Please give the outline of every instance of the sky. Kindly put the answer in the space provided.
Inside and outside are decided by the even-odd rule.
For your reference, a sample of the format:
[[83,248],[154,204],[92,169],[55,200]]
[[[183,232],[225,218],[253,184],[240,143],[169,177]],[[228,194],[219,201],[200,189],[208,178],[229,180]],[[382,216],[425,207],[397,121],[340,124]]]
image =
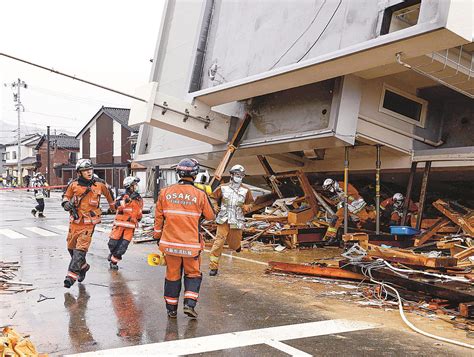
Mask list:
[[[1,0],[0,5],[0,52],[20,58],[131,94],[139,87],[147,83],[150,72],[159,30],[164,0],[86,0],[76,1],[54,0],[21,0],[9,1]],[[0,143],[10,142],[15,133],[11,131],[17,127],[17,113],[14,106],[12,89],[3,83],[10,84],[19,78],[27,83],[28,89],[21,89],[21,101],[25,108],[21,121],[22,135],[45,130],[50,124],[52,133],[66,132],[75,135],[102,106],[131,107],[131,99],[24,64],[0,56]]]

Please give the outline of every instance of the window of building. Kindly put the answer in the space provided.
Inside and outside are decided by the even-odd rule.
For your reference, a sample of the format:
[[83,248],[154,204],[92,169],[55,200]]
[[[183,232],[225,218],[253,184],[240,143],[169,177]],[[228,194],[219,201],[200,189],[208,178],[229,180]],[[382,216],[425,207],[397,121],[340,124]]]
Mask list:
[[428,102],[425,100],[384,84],[380,103],[379,107],[379,111],[394,117],[422,127],[424,127]]
[[5,153],[6,160],[10,160],[10,152],[6,152],[8,153]]
[[407,28],[416,25],[418,21],[420,10],[421,0],[406,0],[394,5],[386,8],[384,12],[380,34],[383,35]]
[[8,159],[6,157],[6,153],[2,153],[2,161],[6,161]]
[[77,152],[70,152],[69,155],[69,163],[71,164],[75,164],[77,161]]

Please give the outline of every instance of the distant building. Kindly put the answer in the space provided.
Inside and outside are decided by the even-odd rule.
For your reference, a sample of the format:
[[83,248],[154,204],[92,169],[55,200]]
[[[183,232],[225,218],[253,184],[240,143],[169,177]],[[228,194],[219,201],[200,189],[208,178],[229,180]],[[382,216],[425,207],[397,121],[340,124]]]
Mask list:
[[[70,165],[75,165],[79,151],[79,140],[72,136],[64,134],[57,135],[50,135],[50,155],[51,171],[49,181],[49,185],[57,185],[66,184],[73,175],[74,170]],[[41,171],[47,178],[47,136],[43,135],[34,149],[37,150],[36,159],[36,166],[38,171]]]
[[4,144],[0,144],[0,175],[2,175],[5,173],[5,169],[4,165],[6,162],[5,153],[6,153],[5,149],[5,145]]
[[15,141],[5,145],[5,151],[2,155],[2,160],[4,163],[4,167],[6,170],[6,174],[14,177],[18,177],[17,167],[19,158],[20,160],[22,172],[21,173],[21,177],[25,177],[27,175],[31,176],[36,169],[36,157],[35,148],[42,136],[41,134],[35,133],[27,135],[20,139],[21,145],[20,144],[21,158],[18,157],[18,146],[17,141]]
[[136,134],[136,130],[130,127],[128,124],[130,110],[125,108],[120,108],[102,107],[89,121],[81,130],[76,137],[80,142],[80,149],[78,158],[90,158],[94,164],[96,174],[105,180],[114,187],[120,188],[122,185],[123,178],[129,174],[133,141],[129,139]]

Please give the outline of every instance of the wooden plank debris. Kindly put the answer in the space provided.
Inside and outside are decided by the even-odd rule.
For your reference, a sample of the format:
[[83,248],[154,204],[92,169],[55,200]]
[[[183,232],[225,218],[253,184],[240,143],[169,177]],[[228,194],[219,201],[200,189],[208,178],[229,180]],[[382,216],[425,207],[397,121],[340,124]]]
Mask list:
[[350,271],[345,270],[337,267],[324,267],[320,266],[290,263],[278,262],[272,261],[268,263],[270,271],[276,271],[281,272],[315,276],[327,278],[335,278],[342,279],[355,280],[360,281],[366,278],[361,274]]

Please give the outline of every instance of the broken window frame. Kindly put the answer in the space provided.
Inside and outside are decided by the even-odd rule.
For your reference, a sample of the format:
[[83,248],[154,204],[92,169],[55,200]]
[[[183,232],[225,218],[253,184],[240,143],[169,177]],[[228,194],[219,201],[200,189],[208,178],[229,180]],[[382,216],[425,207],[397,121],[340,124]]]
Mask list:
[[[425,128],[426,119],[428,107],[428,101],[408,93],[384,83],[382,89],[382,91],[379,106],[379,112],[383,113],[398,119],[420,127]],[[421,109],[420,113],[419,120],[414,119],[384,107],[384,103],[385,97],[387,91],[389,91],[421,105]]]

